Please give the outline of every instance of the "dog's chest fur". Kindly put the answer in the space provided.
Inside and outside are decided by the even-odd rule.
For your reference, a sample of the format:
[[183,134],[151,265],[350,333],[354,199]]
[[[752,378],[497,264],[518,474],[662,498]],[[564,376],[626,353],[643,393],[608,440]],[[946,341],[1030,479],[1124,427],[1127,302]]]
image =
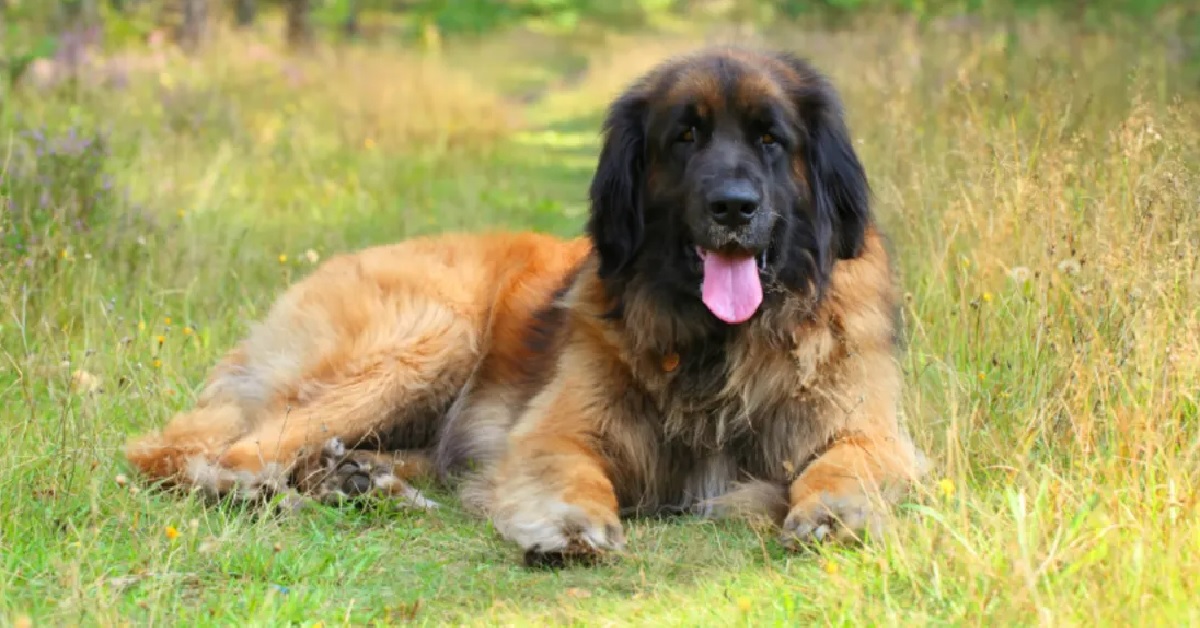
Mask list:
[[654,402],[662,439],[688,446],[697,451],[724,451],[732,441],[770,429],[772,420],[803,420],[806,408],[806,397],[819,382],[818,367],[832,356],[836,343],[826,326],[783,324],[774,317],[763,317],[754,323],[719,334],[637,350],[630,361],[633,378]]
[[629,362],[632,377],[646,398],[641,417],[643,434],[658,444],[652,451],[644,451],[636,489],[631,485],[624,501],[633,508],[660,511],[691,510],[726,492],[734,482],[751,478],[785,481],[804,463],[798,458],[824,441],[827,423],[815,416],[814,393],[821,386],[820,366],[832,356],[836,343],[828,333],[809,333],[802,327],[784,335],[771,328],[752,325],[731,333],[679,345],[677,349],[645,349]]

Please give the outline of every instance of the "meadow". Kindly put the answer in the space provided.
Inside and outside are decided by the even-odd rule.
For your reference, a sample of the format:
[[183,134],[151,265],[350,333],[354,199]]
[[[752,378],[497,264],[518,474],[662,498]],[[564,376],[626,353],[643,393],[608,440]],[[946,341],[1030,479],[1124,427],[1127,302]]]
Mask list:
[[[762,29],[700,29],[679,23],[654,33],[595,32],[573,38],[522,30],[430,46],[345,45],[287,56],[271,38],[226,32],[197,59],[145,46],[122,52],[120,72],[92,68],[77,81],[13,90],[0,111],[0,434],[0,625],[297,625],[480,624],[1183,625],[1200,621],[1200,513],[1196,493],[1200,470],[1200,86],[1168,36],[1118,23],[1100,30],[1037,16],[1010,22],[861,18],[836,31],[783,25]],[[581,230],[603,106],[635,75],[668,55],[713,41],[774,44],[808,55],[840,88],[905,290],[904,419],[934,464],[928,479],[898,511],[887,537],[864,547],[785,553],[769,530],[689,518],[631,523],[627,555],[615,565],[560,571],[528,570],[516,550],[434,488],[438,512],[325,507],[280,517],[158,494],[129,472],[119,453],[128,435],[155,427],[192,402],[204,372],[289,283],[335,253],[445,229],[530,228],[568,235]]]

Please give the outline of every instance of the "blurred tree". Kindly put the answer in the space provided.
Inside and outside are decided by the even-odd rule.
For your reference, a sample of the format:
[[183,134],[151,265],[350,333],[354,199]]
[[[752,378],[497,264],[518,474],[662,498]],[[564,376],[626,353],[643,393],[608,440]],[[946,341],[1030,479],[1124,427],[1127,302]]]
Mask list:
[[65,0],[60,3],[60,8],[67,23],[74,24],[93,24],[97,22],[99,18],[99,14],[96,0]]
[[342,26],[343,33],[349,37],[356,37],[360,34],[359,13],[361,7],[359,0],[346,0],[346,14]]
[[208,0],[181,0],[182,15],[176,33],[176,38],[182,48],[188,51],[197,51],[202,44],[205,36],[208,17]]
[[244,27],[250,26],[254,23],[257,12],[257,5],[255,0],[235,0],[235,21],[237,26]]
[[310,0],[287,0],[286,15],[286,36],[288,44],[293,48],[309,48],[313,42],[313,32],[310,17]]
[[108,3],[109,7],[115,12],[121,14],[127,13],[133,3],[131,0],[109,0]]

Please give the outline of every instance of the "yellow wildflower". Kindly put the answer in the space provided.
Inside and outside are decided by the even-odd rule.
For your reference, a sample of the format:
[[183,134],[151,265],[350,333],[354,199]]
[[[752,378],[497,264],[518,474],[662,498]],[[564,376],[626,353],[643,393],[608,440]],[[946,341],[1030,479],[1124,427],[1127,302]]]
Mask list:
[[288,258],[289,257],[285,254],[281,254],[278,256],[278,260],[280,264],[283,264],[287,262]]
[[945,497],[951,497],[955,492],[956,488],[953,480],[947,478],[943,478],[937,484],[939,492]]
[[164,533],[168,540],[173,541],[179,537],[180,533],[177,528],[171,525],[165,526]]

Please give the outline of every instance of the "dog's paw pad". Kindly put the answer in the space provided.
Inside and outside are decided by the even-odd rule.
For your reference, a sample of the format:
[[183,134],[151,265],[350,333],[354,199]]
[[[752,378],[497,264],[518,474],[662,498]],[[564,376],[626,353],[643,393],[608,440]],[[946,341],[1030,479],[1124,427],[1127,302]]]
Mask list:
[[308,476],[306,483],[318,501],[329,504],[339,504],[344,502],[381,497],[400,507],[437,508],[438,504],[426,498],[418,491],[395,475],[395,461],[367,451],[346,450],[337,439],[333,439],[325,445],[318,470]]
[[338,466],[334,476],[341,481],[336,482],[339,491],[350,497],[357,497],[369,493],[375,486],[374,479],[371,475],[370,469],[365,468],[352,461],[347,461]]

